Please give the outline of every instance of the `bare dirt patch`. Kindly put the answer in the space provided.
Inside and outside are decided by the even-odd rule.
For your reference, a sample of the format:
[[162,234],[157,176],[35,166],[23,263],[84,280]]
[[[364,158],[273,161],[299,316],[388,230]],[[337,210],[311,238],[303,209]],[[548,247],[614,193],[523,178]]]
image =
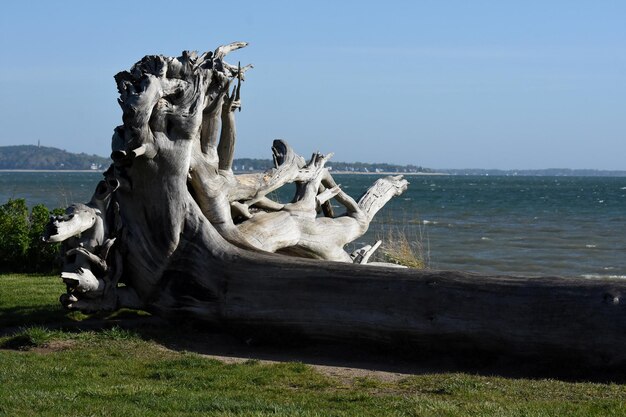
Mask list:
[[[372,369],[368,369],[365,367],[356,367],[325,365],[317,363],[323,358],[311,358],[308,360],[298,360],[297,362],[305,363],[324,375],[338,379],[347,384],[352,384],[356,379],[363,378],[372,378],[384,382],[396,382],[413,374],[406,372],[394,372]],[[202,356],[221,361],[225,363],[243,363],[252,359],[250,357],[228,356],[209,354],[202,354]],[[287,359],[282,359],[277,357],[274,359],[257,359],[260,363],[269,364],[288,362],[293,362],[293,360]]]
[[76,342],[72,340],[53,340],[41,346],[34,347],[28,350],[34,352],[41,354],[48,354],[65,350],[69,349],[74,346]]

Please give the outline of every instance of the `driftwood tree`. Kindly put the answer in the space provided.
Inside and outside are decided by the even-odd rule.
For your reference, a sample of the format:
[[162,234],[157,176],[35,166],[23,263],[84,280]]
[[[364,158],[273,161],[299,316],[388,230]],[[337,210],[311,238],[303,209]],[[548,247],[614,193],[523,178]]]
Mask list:
[[[240,109],[241,86],[247,67],[226,64],[225,55],[246,45],[240,41],[200,55],[184,51],[181,57],[147,56],[116,77],[124,123],[115,129],[112,141],[112,163],[89,203],[72,205],[65,215],[52,219],[44,239],[64,242],[66,293],[61,298],[64,307],[89,311],[114,309],[124,306],[144,308],[164,316],[190,316],[230,328],[244,328],[257,332],[270,329],[325,340],[358,340],[386,344],[401,343],[416,350],[462,348],[504,352],[517,355],[567,354],[595,365],[625,366],[626,321],[621,298],[626,286],[622,281],[598,281],[552,278],[483,277],[455,272],[431,272],[365,264],[376,245],[348,254],[343,247],[364,234],[377,210],[407,188],[407,181],[398,176],[379,179],[356,201],[337,185],[325,164],[330,156],[316,153],[307,161],[282,140],[273,141],[274,168],[259,174],[233,175],[232,166],[236,139],[235,112]],[[288,183],[296,183],[295,197],[284,205],[267,197],[270,193]],[[331,198],[346,210],[337,215],[332,208]]]

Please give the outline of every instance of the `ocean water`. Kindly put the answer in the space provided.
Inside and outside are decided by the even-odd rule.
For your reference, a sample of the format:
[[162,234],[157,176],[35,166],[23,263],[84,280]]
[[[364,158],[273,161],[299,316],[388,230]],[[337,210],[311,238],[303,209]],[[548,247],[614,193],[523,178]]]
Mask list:
[[[392,200],[377,215],[367,234],[356,242],[355,246],[372,243],[392,230],[400,230],[412,239],[421,241],[424,253],[431,268],[464,270],[492,274],[573,276],[589,278],[607,276],[626,278],[626,177],[494,177],[460,176],[407,176],[410,186],[403,195]],[[71,203],[88,201],[102,174],[95,172],[0,172],[0,203],[12,198],[25,198],[30,206],[41,202],[49,207],[64,207]],[[342,188],[356,199],[375,181],[376,175],[335,174],[335,178]],[[283,201],[291,196],[288,188],[277,196]]]
[[75,202],[85,202],[89,201],[97,184],[103,177],[101,172],[12,172],[0,172],[0,203],[4,203],[10,199],[24,198],[30,207],[37,204],[43,204],[50,208],[66,207]]

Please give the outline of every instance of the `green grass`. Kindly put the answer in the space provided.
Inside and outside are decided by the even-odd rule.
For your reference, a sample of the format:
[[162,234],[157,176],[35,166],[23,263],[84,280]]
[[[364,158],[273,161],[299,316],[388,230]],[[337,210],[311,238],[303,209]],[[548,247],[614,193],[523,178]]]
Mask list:
[[[52,330],[50,326],[85,318],[68,316],[56,307],[58,294],[64,290],[57,278],[19,275],[0,275],[1,321],[19,329],[0,337],[0,416],[87,416],[168,416],[191,415],[242,416],[594,416],[626,416],[626,386],[614,384],[574,383],[549,380],[512,379],[452,373],[417,375],[390,382],[371,377],[338,378],[323,375],[310,366],[298,363],[266,364],[253,360],[239,364],[226,364],[191,352],[167,350],[148,333],[112,327],[86,331]],[[165,326],[157,331],[174,333],[180,330],[180,338],[185,332],[173,326]]]
[[59,297],[65,290],[64,285],[59,277],[40,275],[10,274],[2,274],[0,278],[0,329],[8,327],[55,322],[65,319],[67,314],[63,309],[58,301]]

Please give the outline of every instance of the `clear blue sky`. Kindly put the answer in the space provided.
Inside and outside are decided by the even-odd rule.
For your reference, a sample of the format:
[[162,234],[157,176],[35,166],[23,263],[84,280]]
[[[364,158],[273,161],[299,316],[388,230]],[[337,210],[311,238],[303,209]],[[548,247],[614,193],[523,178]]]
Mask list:
[[230,63],[254,64],[242,89],[242,112],[238,114],[238,157],[269,158],[272,139],[285,138],[304,156],[314,151],[335,152],[334,160],[415,164],[436,168],[546,168],[550,167],[626,169],[626,1],[466,1],[229,1],[25,1],[3,3],[0,19],[0,123],[0,145],[40,143],[73,151],[109,155],[112,129],[122,121],[113,76],[148,54],[178,55],[184,49],[204,51],[235,40],[249,41],[249,47],[230,56]]

